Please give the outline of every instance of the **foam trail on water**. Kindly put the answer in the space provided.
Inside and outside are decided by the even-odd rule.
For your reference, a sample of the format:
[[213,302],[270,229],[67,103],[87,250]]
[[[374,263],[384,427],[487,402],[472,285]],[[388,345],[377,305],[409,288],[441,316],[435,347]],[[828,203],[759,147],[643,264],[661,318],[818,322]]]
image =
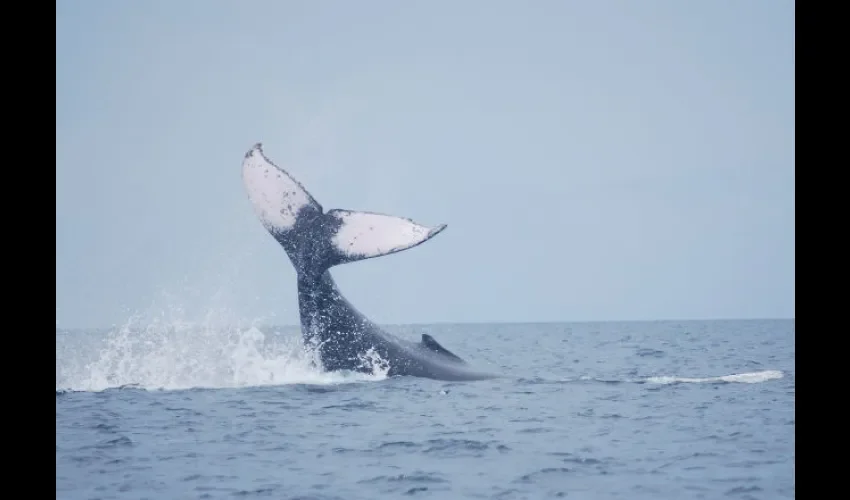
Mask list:
[[587,375],[572,379],[563,379],[558,382],[600,382],[610,384],[628,383],[641,384],[657,384],[664,385],[686,383],[693,383],[697,384],[710,383],[720,384],[727,383],[743,383],[752,384],[766,382],[772,380],[784,378],[784,372],[776,370],[764,370],[766,371],[751,372],[712,377],[699,378],[689,377],[663,376],[655,376],[646,378],[626,379],[615,379],[601,378]]
[[659,376],[647,378],[645,382],[659,384],[692,383],[747,383],[751,384],[765,382],[771,380],[783,378],[783,372],[775,370],[767,370],[765,371],[753,372],[705,378],[692,378],[668,376]]

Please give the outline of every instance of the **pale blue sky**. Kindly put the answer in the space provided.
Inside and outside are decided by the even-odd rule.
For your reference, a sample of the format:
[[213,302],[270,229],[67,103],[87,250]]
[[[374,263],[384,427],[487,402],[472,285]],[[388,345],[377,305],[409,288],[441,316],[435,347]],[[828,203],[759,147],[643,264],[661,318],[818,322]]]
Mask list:
[[181,306],[192,317],[223,308],[240,318],[297,324],[295,276],[285,254],[256,220],[240,180],[240,160],[253,143],[263,141],[267,155],[298,178],[324,207],[385,212],[432,225],[447,223],[447,230],[422,246],[391,256],[340,266],[333,271],[345,295],[378,323],[795,317],[795,163],[794,2],[786,0],[714,1],[379,1],[59,0],[57,10],[57,324],[61,327],[100,326],[125,322],[130,311]]

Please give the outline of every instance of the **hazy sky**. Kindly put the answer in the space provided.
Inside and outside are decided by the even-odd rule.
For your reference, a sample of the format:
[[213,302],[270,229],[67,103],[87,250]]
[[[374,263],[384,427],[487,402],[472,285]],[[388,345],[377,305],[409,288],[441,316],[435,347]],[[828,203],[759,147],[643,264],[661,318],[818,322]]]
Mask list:
[[105,326],[126,321],[131,312],[183,309],[188,318],[218,311],[244,319],[261,318],[281,324],[298,323],[295,275],[285,254],[256,219],[240,179],[240,160],[253,143],[263,141],[266,155],[295,175],[324,207],[383,212],[449,228],[429,242],[402,253],[338,267],[333,272],[344,294],[378,323],[790,317],[795,316],[795,161],[794,4],[791,0],[711,1],[378,1],[60,0],[57,7],[57,107],[56,280],[57,324],[61,327]]

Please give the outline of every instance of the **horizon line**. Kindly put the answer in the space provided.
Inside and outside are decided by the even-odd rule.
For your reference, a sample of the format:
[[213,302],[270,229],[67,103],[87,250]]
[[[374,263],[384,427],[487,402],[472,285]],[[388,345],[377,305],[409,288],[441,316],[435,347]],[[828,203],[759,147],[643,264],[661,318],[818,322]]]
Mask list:
[[[661,322],[700,322],[715,321],[719,322],[742,321],[794,321],[796,316],[789,317],[752,317],[702,318],[632,319],[584,320],[527,320],[495,321],[446,321],[422,322],[409,322],[401,323],[397,322],[377,323],[381,326],[394,327],[414,327],[460,325],[534,325],[567,324],[610,323],[638,323]],[[56,330],[95,330],[116,328],[124,325],[114,323],[108,326],[86,327],[79,326],[71,327],[60,327],[57,323]],[[259,323],[253,326],[267,327],[300,328],[300,324],[285,324]]]

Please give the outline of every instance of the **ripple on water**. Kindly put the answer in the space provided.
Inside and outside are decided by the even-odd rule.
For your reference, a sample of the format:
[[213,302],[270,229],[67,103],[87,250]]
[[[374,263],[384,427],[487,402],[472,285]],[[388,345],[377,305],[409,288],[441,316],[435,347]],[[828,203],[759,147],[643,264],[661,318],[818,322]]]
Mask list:
[[383,493],[400,493],[408,495],[430,491],[451,491],[451,483],[444,475],[436,472],[427,472],[418,470],[411,473],[394,475],[381,475],[358,481],[358,484],[366,485],[376,488]]

